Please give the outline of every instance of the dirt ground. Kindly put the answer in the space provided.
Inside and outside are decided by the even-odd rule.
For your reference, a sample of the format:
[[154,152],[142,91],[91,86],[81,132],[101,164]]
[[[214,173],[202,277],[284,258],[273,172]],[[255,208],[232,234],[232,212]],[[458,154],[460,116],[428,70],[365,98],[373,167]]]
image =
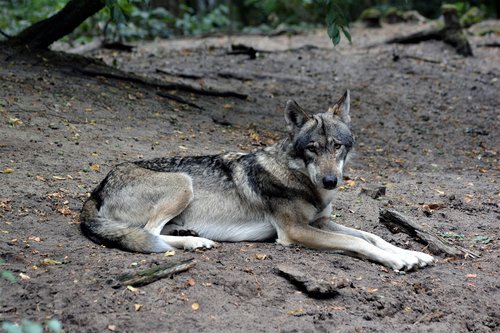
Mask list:
[[[333,49],[323,31],[294,36],[245,36],[170,40],[139,44],[132,53],[99,50],[87,55],[104,60],[109,65],[151,78],[211,89],[230,90],[248,94],[248,98],[216,97],[178,91],[175,95],[199,106],[190,106],[156,94],[160,90],[148,85],[88,74],[86,62],[47,54],[17,55],[2,49],[0,58],[0,256],[5,262],[0,271],[10,270],[18,280],[14,283],[0,278],[0,321],[59,319],[65,332],[485,332],[500,332],[500,268],[499,141],[500,53],[497,48],[483,45],[499,36],[470,37],[475,57],[462,59],[449,47],[437,41],[405,46],[385,45],[382,41],[397,34],[417,30],[420,26],[405,24],[375,30],[353,29],[353,45],[345,43]],[[341,255],[297,247],[286,248],[272,243],[225,243],[217,249],[197,252],[176,251],[174,256],[136,254],[98,246],[81,235],[77,215],[87,195],[117,162],[163,156],[218,153],[224,151],[249,151],[271,143],[284,134],[283,105],[291,97],[311,112],[325,111],[347,88],[351,90],[353,127],[357,137],[356,153],[345,171],[349,180],[341,187],[334,205],[334,218],[341,223],[375,233],[401,247],[428,252],[424,245],[406,234],[393,234],[379,222],[379,208],[390,206],[453,243],[479,254],[479,258],[437,256],[437,265],[401,276],[379,265]],[[312,299],[275,272],[278,265],[286,264],[317,279],[348,278],[350,285],[331,299]],[[137,289],[117,286],[115,276],[171,261],[196,258],[195,268]],[[225,54],[231,42],[250,45],[261,51],[256,58]],[[387,194],[378,200],[359,193],[367,185],[386,185]]]

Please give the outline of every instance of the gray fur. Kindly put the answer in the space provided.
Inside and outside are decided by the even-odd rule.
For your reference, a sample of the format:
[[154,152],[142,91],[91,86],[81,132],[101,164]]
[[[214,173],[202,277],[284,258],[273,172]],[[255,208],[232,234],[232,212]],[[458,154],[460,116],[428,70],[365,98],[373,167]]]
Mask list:
[[[95,242],[137,252],[159,252],[174,248],[191,249],[201,247],[209,248],[216,245],[214,241],[257,241],[277,237],[277,241],[283,244],[295,243],[311,247],[335,250],[378,262],[397,270],[424,266],[433,261],[432,257],[422,253],[411,253],[393,246],[371,234],[339,226],[330,221],[330,216],[334,190],[342,180],[345,161],[354,144],[354,138],[350,129],[349,91],[327,112],[309,115],[294,101],[286,102],[285,119],[289,132],[289,136],[273,145],[249,154],[235,153],[207,156],[171,157],[124,163],[116,166],[92,193],[82,210],[81,227],[83,233]],[[188,230],[201,237],[177,236],[184,230]]]

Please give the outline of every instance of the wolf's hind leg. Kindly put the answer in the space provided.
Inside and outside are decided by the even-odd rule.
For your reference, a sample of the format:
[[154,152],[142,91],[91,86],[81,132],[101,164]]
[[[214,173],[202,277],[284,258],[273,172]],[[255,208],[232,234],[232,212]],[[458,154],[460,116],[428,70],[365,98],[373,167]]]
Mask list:
[[160,235],[161,239],[171,246],[177,248],[181,248],[187,250],[191,250],[199,248],[212,248],[217,246],[217,243],[211,240],[204,238],[200,237],[186,236],[178,236]]
[[[157,187],[163,192],[157,194],[163,198],[157,201],[150,213],[144,229],[155,235],[159,236],[165,224],[178,215],[188,206],[193,199],[194,196],[191,178],[184,174],[179,173],[177,174],[166,173],[157,175],[159,183],[163,181],[166,185]],[[171,244],[169,245],[176,246]]]
[[163,187],[166,191],[160,194],[163,198],[154,205],[144,229],[157,236],[165,243],[172,247],[190,250],[198,248],[211,248],[216,246],[215,242],[205,238],[189,236],[172,236],[160,234],[165,225],[173,218],[182,213],[192,201],[194,196],[191,178],[184,174],[164,174],[164,179],[159,179],[159,181],[165,181],[168,185]]

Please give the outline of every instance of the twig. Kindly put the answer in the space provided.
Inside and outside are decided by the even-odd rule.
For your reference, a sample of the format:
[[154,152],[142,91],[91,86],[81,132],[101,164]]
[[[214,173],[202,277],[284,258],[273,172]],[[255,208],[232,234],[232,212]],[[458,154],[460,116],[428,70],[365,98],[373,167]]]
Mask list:
[[465,253],[474,258],[479,257],[479,255],[462,247],[450,244],[441,237],[427,230],[425,230],[420,226],[395,210],[387,209],[381,209],[379,218],[380,222],[386,226],[391,232],[396,233],[403,232],[413,237],[420,239],[420,241],[429,246],[429,250],[435,254],[444,254],[454,256],[462,255],[462,252]]
[[198,109],[203,109],[200,106],[181,97],[171,94],[162,91],[158,91],[156,94],[159,96],[169,99],[173,100],[179,103],[188,105]]
[[117,278],[123,285],[136,287],[143,286],[149,284],[158,280],[178,273],[183,272],[195,266],[196,262],[193,258],[179,262],[170,262],[166,264],[157,266],[149,269],[140,271],[132,274],[123,274],[117,277]]
[[425,58],[420,57],[412,55],[403,55],[402,58],[406,58],[411,59],[418,60],[426,62],[440,64],[441,62],[442,61],[436,60]]
[[424,314],[417,319],[413,324],[414,325],[416,325],[421,322],[425,319],[431,315],[431,313],[426,313]]

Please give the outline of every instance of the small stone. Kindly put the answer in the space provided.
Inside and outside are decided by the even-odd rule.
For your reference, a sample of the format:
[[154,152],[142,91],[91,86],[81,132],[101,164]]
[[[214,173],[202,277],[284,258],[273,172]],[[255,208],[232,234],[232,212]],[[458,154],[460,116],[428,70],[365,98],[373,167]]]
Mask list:
[[360,194],[363,194],[368,196],[374,199],[378,199],[386,194],[386,186],[382,185],[368,185],[363,187],[362,186]]

